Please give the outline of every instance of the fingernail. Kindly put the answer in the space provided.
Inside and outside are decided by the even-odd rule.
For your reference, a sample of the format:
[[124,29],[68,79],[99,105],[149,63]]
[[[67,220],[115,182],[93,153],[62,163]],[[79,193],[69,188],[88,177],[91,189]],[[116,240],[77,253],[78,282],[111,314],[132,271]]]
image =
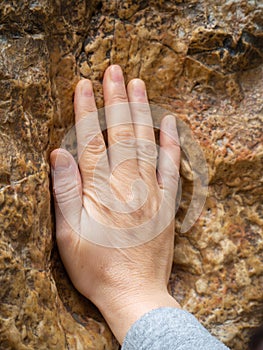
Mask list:
[[175,116],[171,115],[167,115],[165,118],[165,125],[166,131],[169,137],[173,140],[175,144],[180,145],[179,137],[176,124],[176,120]]
[[143,81],[139,79],[134,79],[132,82],[132,86],[135,98],[136,97],[144,97],[145,99],[146,95],[146,90],[145,85]]
[[52,157],[51,160],[51,164],[53,171],[64,171],[69,168],[71,163],[68,156],[61,152],[59,152],[56,157]]
[[81,94],[86,97],[91,97],[93,94],[93,90],[91,82],[89,80],[85,79],[86,80],[82,80],[81,85]]
[[110,77],[113,82],[122,82],[123,80],[123,76],[122,71],[120,67],[121,66],[116,65],[112,65],[110,68]]
[[177,134],[176,120],[174,116],[173,115],[169,115],[165,117],[165,121],[168,129],[173,133],[176,132]]

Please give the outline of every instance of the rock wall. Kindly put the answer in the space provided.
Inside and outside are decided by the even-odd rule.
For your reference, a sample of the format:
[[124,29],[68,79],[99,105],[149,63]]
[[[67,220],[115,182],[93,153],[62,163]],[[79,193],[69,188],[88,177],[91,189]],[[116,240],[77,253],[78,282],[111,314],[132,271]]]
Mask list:
[[[127,81],[138,76],[146,81],[150,102],[171,110],[189,126],[204,151],[209,171],[209,195],[200,218],[188,233],[177,233],[173,269],[170,282],[171,293],[214,334],[234,350],[244,350],[251,330],[259,325],[263,318],[262,279],[263,275],[262,188],[263,58],[263,11],[261,1],[210,0],[158,1],[123,1],[39,0],[0,1],[0,134],[0,225],[1,229],[0,250],[1,301],[0,306],[0,349],[57,349],[118,349],[117,344],[97,309],[77,293],[69,282],[58,256],[54,238],[54,218],[50,193],[49,174],[49,152],[59,146],[64,134],[73,124],[72,96],[80,75],[94,80],[98,106],[102,107],[102,73],[110,63],[117,63],[123,67]],[[182,166],[183,195],[176,221],[178,231],[190,201],[193,183]]]

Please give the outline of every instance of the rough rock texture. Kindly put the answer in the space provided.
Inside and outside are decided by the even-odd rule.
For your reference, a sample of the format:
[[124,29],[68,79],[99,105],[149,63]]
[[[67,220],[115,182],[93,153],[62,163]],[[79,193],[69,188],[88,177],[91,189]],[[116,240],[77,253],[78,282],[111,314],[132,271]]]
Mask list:
[[[209,0],[165,1],[99,1],[39,0],[11,1],[2,0],[0,4],[0,134],[0,223],[1,227],[0,250],[1,301],[0,306],[0,349],[117,349],[118,346],[98,311],[75,291],[68,280],[58,257],[53,234],[53,213],[50,198],[48,154],[51,150],[59,145],[64,134],[73,123],[72,98],[75,85],[81,75],[94,80],[98,107],[103,106],[101,81],[103,72],[110,63],[118,63],[123,67],[127,81],[138,76],[145,80],[151,102],[177,113],[178,117],[189,125],[204,151],[209,171],[209,194],[202,215],[189,232],[177,234],[173,270],[170,283],[171,292],[188,310],[194,313],[209,330],[234,350],[245,349],[250,331],[263,320],[263,302],[262,289],[263,279],[262,192],[263,54],[263,10],[261,1]],[[182,166],[183,196],[176,222],[178,230],[191,199],[192,187],[191,178]]]
[[1,28],[0,73],[1,80],[0,95],[0,148],[1,152],[0,173],[0,223],[1,227],[0,258],[1,279],[0,330],[0,349],[39,350],[54,349],[118,349],[117,344],[97,310],[74,291],[66,276],[54,246],[54,241],[51,209],[48,160],[50,150],[59,145],[66,128],[73,123],[72,100],[74,86],[78,79],[76,57],[81,49],[91,16],[93,4],[87,4],[83,1],[0,1]]

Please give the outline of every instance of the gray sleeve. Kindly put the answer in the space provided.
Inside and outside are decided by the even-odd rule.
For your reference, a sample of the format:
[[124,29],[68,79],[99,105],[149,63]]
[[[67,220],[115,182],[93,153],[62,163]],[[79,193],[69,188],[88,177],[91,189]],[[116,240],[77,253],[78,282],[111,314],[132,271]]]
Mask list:
[[132,325],[125,337],[122,350],[230,350],[226,346],[210,334],[198,321],[193,315],[188,312],[181,309],[165,307],[153,310],[144,315]]

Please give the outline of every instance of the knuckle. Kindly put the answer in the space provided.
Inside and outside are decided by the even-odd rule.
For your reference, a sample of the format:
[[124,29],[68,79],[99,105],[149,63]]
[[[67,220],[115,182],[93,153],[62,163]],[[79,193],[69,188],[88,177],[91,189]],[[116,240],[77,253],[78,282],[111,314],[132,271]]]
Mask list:
[[73,184],[68,184],[68,186],[59,186],[53,187],[53,193],[55,200],[58,204],[62,204],[70,202],[76,199],[80,198],[80,192],[79,187],[72,183]]
[[79,118],[82,119],[88,117],[90,118],[91,117],[95,115],[97,115],[97,110],[95,102],[91,102],[88,104],[80,104],[79,109]]
[[177,153],[179,153],[177,152],[181,153],[181,150],[180,141],[176,139],[172,141],[174,142],[173,143],[172,147],[174,152]]
[[179,177],[179,172],[174,172],[171,174],[171,178],[173,182],[177,183],[179,181],[180,175]]
[[[151,111],[148,103],[142,102],[132,102],[131,107],[133,108],[134,112],[140,115],[146,116],[144,115],[150,115]],[[151,124],[149,123],[145,125],[149,127],[151,127]],[[139,122],[138,124],[140,124]]]
[[105,152],[106,147],[105,146],[104,140],[102,136],[103,135],[95,135],[88,143],[86,147],[86,149],[88,152],[97,155],[95,154],[100,154],[104,152]]
[[173,183],[177,183],[178,182],[180,177],[179,172],[177,168],[178,167],[175,167],[169,171],[168,170],[166,171],[167,175]]
[[155,144],[150,142],[142,142],[144,143],[139,143],[138,148],[139,154],[140,152],[142,156],[145,155],[148,157],[155,159],[157,158],[157,149]]
[[135,139],[133,131],[130,127],[126,127],[122,126],[123,127],[119,127],[112,131],[112,137],[115,142],[119,142],[126,143],[130,145],[134,145],[135,147]]
[[122,103],[127,103],[127,97],[125,93],[123,92],[124,93],[118,92],[120,93],[114,93],[116,94],[112,95],[110,100],[111,104]]

